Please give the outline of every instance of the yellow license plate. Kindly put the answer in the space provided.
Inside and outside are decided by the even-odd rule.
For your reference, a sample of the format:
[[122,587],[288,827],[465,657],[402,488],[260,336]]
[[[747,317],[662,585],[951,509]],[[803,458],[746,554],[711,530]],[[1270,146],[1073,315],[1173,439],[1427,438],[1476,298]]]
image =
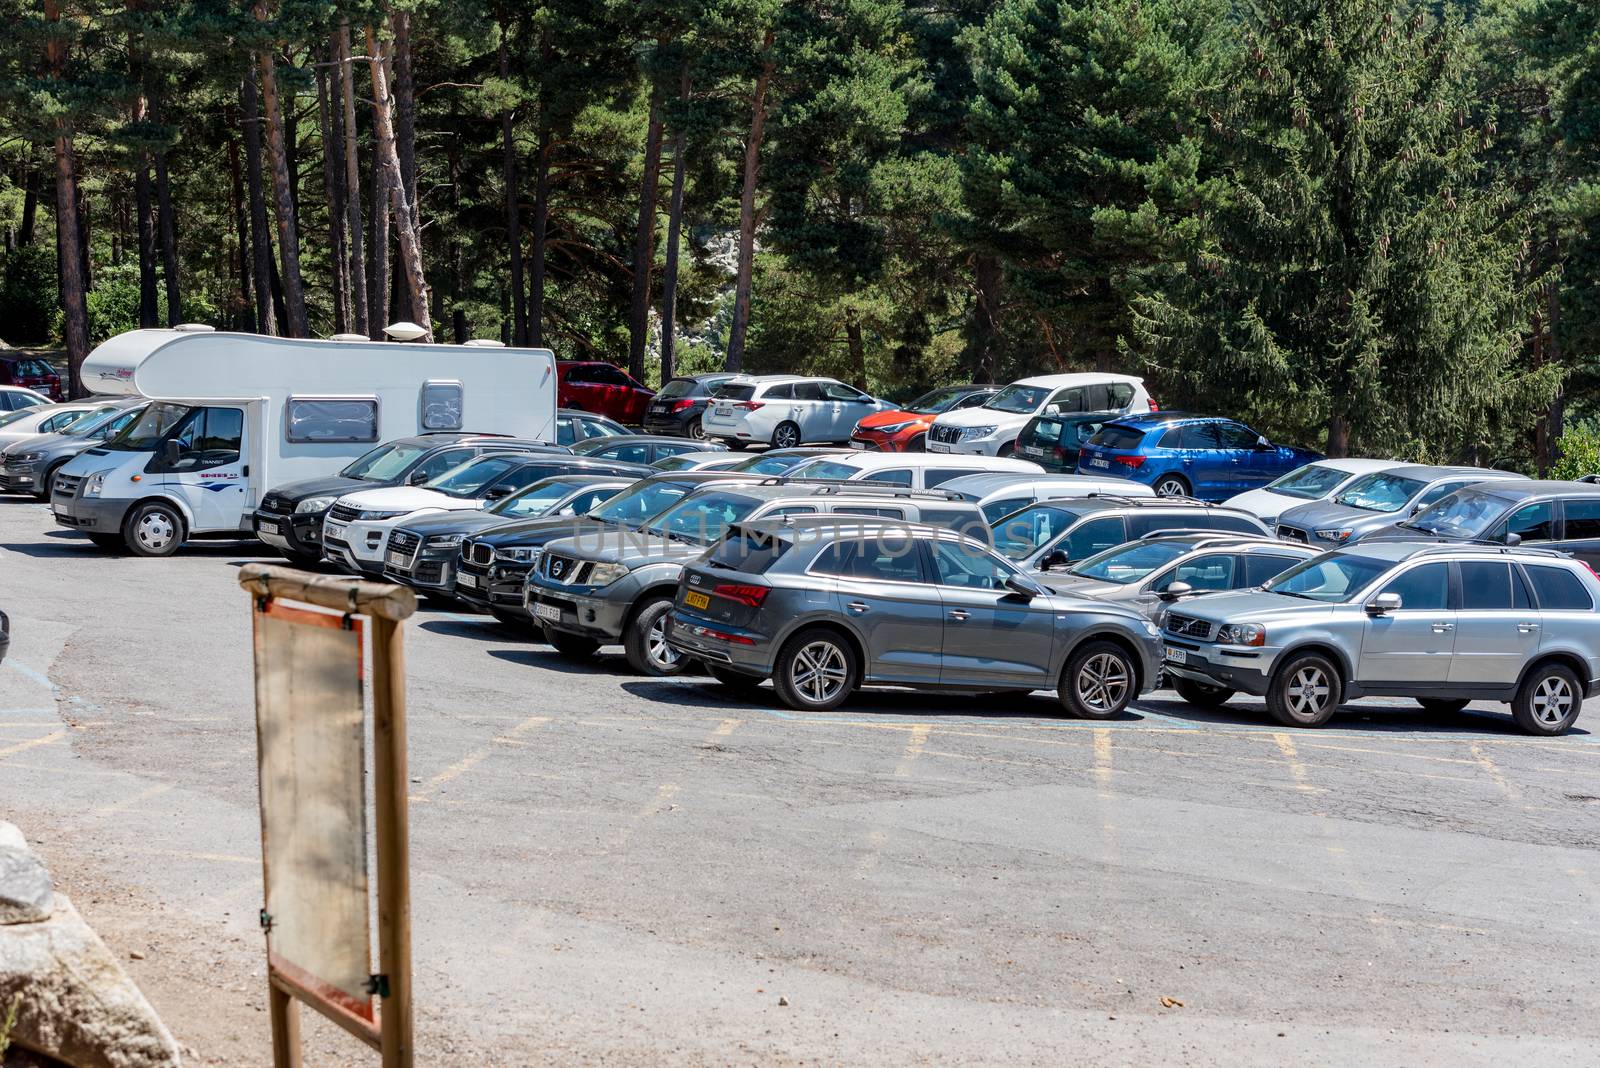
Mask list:
[[707,609],[709,606],[709,596],[705,594],[691,591],[687,591],[684,598],[686,604],[690,607],[698,609]]

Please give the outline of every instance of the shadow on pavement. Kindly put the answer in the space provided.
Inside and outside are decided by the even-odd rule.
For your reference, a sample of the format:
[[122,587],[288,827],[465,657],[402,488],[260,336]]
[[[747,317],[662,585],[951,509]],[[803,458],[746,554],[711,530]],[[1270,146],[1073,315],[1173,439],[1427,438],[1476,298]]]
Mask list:
[[542,634],[528,626],[520,628],[509,627],[486,615],[480,620],[426,620],[418,624],[418,628],[431,633],[483,641],[525,644],[535,642],[544,645]]
[[[711,680],[691,680],[695,684],[638,679],[621,683],[623,689],[640,698],[692,707],[721,708],[744,706],[771,708],[798,717],[812,716],[889,715],[912,718],[965,717],[984,719],[1050,720],[1071,719],[1053,697],[1044,692],[1029,695],[1010,691],[1003,693],[936,693],[891,689],[861,689],[838,708],[826,713],[811,713],[788,709],[768,684],[754,690],[736,690]],[[1076,722],[1132,722],[1140,719],[1135,708],[1105,721],[1072,720]]]
[[510,662],[568,674],[589,675],[626,675],[631,673],[621,652],[613,654],[600,653],[583,660],[572,659],[547,647],[536,649],[490,649],[488,655]]
[[[1399,701],[1393,704],[1362,704],[1344,706],[1326,725],[1326,729],[1345,729],[1380,734],[1408,734],[1417,735],[1474,733],[1489,737],[1531,737],[1516,727],[1506,706],[1487,702],[1477,703],[1454,715],[1431,713],[1408,701]],[[1271,727],[1314,736],[1316,729],[1283,727],[1268,714],[1262,701],[1239,697],[1218,709],[1203,709],[1162,694],[1141,699],[1138,705],[1151,712],[1198,725]],[[1587,736],[1581,718],[1568,735]]]

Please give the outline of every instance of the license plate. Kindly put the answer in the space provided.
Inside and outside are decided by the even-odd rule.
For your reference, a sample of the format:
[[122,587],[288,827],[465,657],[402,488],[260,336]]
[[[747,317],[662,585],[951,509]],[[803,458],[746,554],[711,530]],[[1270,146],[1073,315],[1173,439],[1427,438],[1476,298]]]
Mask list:
[[1032,456],[1045,456],[1045,451],[1043,448],[1030,446],[1023,446],[1018,451],[1025,455]]
[[664,413],[668,411],[668,406],[665,404],[656,404],[651,406],[651,411],[655,413]]
[[387,562],[389,566],[398,567],[405,567],[409,565],[410,561],[410,556],[402,551],[396,550],[392,550],[387,553]]
[[684,600],[685,604],[690,607],[703,610],[709,608],[709,596],[705,594],[691,591],[685,593]]
[[1164,651],[1165,660],[1172,663],[1181,664],[1186,663],[1186,650],[1170,647],[1166,647]]
[[1088,460],[1089,465],[1095,467],[1105,469],[1109,469],[1109,461],[1104,459],[1096,458],[1092,458]]
[[281,533],[281,526],[277,520],[261,519],[259,522],[259,530],[272,533]]
[[732,409],[730,405],[720,404],[716,406],[716,414],[723,416],[728,416],[732,414]]
[[463,572],[458,574],[456,578],[456,586],[472,589],[478,588],[479,584],[479,580],[477,576],[473,574]]
[[947,453],[951,452],[952,448],[950,445],[936,442],[928,442],[927,447],[928,451],[932,452]]
[[864,450],[868,447],[865,442],[854,440],[849,442],[851,449]]
[[561,609],[558,606],[539,603],[534,606],[534,613],[536,617],[553,622],[560,622],[562,617]]
[[346,524],[330,521],[326,521],[324,527],[324,537],[342,538],[346,529]]

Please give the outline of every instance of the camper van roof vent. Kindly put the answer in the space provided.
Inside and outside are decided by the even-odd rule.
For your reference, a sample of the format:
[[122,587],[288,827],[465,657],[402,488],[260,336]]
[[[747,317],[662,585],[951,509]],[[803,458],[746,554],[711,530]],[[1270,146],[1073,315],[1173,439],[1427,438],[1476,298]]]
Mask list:
[[465,346],[484,347],[505,347],[505,343],[496,339],[478,338],[469,340],[463,343]]
[[329,336],[328,340],[343,342],[364,342],[372,340],[365,335],[357,333],[337,333]]
[[195,323],[185,323],[173,327],[174,331],[199,333],[202,332],[215,332],[215,327],[207,324]]
[[387,326],[384,330],[385,334],[394,340],[403,342],[417,340],[426,336],[429,332],[427,328],[413,322],[401,321]]

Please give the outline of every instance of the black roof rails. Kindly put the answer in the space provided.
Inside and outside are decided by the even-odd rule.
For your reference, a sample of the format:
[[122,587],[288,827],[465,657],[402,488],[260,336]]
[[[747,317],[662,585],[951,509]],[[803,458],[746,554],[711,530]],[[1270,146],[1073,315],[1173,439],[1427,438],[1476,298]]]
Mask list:
[[785,476],[768,476],[757,484],[764,486],[785,486],[816,487],[818,495],[866,491],[866,495],[905,497],[919,497],[932,500],[965,501],[963,497],[953,491],[937,489],[918,489],[893,483],[871,480],[845,480],[814,478],[797,478]]
[[1412,556],[1447,554],[1452,552],[1473,551],[1501,554],[1527,554],[1562,559],[1574,559],[1571,554],[1560,550],[1518,546],[1507,546],[1503,544],[1477,540],[1465,540],[1433,545],[1423,545]]

